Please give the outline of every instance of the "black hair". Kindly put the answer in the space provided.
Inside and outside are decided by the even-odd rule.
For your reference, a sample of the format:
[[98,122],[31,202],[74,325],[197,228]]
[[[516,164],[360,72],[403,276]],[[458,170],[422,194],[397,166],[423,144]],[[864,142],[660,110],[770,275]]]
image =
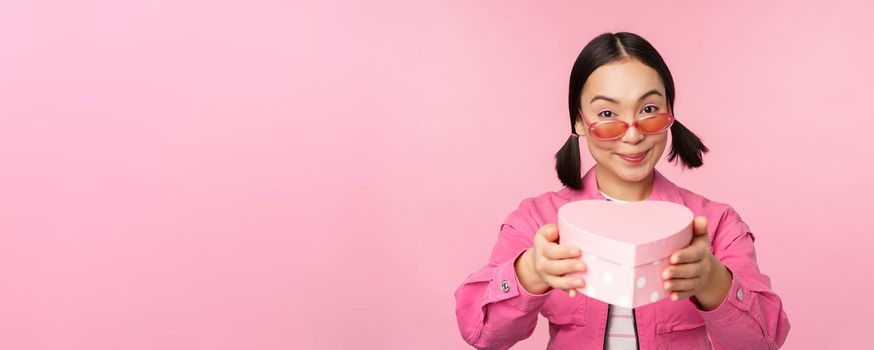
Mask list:
[[[674,112],[675,89],[672,76],[662,57],[652,45],[639,35],[627,32],[601,34],[588,43],[581,51],[575,62],[570,75],[568,103],[572,134],[559,151],[555,154],[557,174],[562,184],[575,190],[582,188],[579,138],[574,134],[574,125],[579,117],[580,97],[584,84],[592,72],[600,66],[625,59],[634,58],[654,69],[660,76],[665,88],[666,98],[671,111]],[[669,162],[674,162],[677,157],[685,168],[698,168],[703,164],[702,155],[709,150],[697,136],[675,119],[671,127],[672,137],[672,144],[668,159]]]

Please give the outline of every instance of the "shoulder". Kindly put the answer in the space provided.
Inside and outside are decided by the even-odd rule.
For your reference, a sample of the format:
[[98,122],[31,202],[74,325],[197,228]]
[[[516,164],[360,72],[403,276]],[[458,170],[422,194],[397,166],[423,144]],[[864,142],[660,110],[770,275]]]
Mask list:
[[504,222],[505,225],[510,225],[517,229],[534,232],[542,226],[551,223],[556,223],[558,209],[564,204],[571,201],[574,197],[574,191],[566,187],[562,187],[561,189],[543,192],[537,195],[524,198],[519,202],[517,207],[511,212],[507,216]]
[[524,209],[536,212],[547,213],[555,211],[557,212],[557,208],[573,199],[573,190],[566,187],[556,190],[543,192],[535,196],[528,197],[521,200],[519,204],[519,209]]
[[711,199],[685,188],[678,187],[678,190],[686,206],[692,211],[695,216],[703,216],[707,218],[708,224],[708,234],[712,240],[723,239],[727,239],[732,240],[745,233],[749,233],[749,227],[743,220],[738,212],[728,203]]

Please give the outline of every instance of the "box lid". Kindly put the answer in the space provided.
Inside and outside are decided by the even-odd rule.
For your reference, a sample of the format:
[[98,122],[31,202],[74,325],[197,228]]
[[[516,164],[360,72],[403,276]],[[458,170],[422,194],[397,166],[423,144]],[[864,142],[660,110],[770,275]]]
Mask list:
[[621,203],[602,200],[581,200],[565,203],[558,210],[559,243],[577,245],[586,254],[591,254],[627,266],[634,267],[661,259],[688,245],[691,240],[694,215],[687,207],[673,202],[650,200]]

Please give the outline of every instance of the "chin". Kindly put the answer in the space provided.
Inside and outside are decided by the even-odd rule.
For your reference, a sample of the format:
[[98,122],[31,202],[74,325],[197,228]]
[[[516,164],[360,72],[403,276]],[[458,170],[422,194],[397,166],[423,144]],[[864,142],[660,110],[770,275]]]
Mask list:
[[645,180],[649,175],[652,171],[652,167],[648,164],[643,164],[637,167],[631,168],[620,165],[617,169],[616,167],[618,177],[622,179],[627,182],[639,182]]

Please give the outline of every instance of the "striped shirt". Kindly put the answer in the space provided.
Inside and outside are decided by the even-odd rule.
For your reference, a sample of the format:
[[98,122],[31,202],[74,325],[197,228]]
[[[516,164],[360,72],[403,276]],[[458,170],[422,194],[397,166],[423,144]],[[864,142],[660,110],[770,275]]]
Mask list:
[[[609,307],[609,316],[607,322],[607,332],[604,347],[605,350],[630,350],[638,348],[638,342],[633,309],[610,304]],[[625,203],[627,202],[610,197],[602,191],[601,194],[607,200],[619,203]]]

